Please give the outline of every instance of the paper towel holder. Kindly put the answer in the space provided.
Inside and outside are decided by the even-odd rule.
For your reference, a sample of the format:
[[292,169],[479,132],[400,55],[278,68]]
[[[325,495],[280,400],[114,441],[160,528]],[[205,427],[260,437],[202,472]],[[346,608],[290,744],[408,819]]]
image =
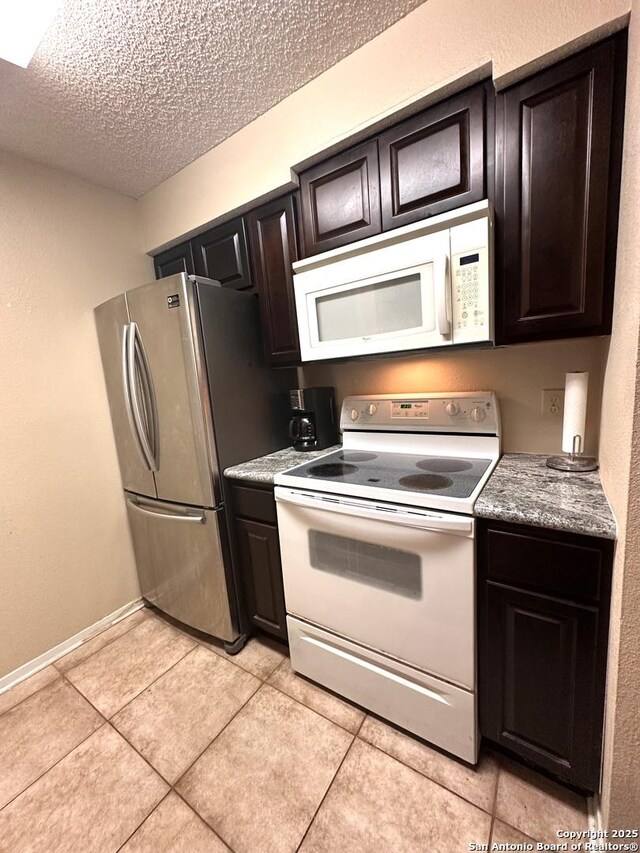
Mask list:
[[546,465],[550,468],[566,472],[582,473],[596,470],[598,466],[597,460],[593,457],[583,455],[586,420],[589,373],[584,371],[566,372],[565,383],[565,405],[562,434],[562,447],[563,455],[553,456],[547,459]]
[[594,471],[598,468],[598,463],[595,457],[585,456],[581,453],[582,445],[582,439],[580,435],[573,436],[573,449],[571,453],[567,455],[561,455],[549,457],[546,461],[547,467],[558,470],[578,473]]

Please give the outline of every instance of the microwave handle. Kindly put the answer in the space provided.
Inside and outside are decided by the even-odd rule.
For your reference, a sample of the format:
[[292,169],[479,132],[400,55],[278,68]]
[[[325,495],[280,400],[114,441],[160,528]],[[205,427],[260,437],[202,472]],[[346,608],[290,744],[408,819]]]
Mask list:
[[474,527],[472,518],[458,516],[446,517],[433,515],[428,512],[413,512],[389,511],[376,506],[366,507],[352,503],[313,497],[287,490],[275,489],[275,502],[295,504],[302,507],[379,521],[437,532],[445,532],[469,536],[473,534]]
[[434,260],[434,285],[436,308],[436,314],[438,330],[439,334],[444,337],[449,337],[451,333],[451,312],[449,278],[449,260],[448,255],[444,254]]

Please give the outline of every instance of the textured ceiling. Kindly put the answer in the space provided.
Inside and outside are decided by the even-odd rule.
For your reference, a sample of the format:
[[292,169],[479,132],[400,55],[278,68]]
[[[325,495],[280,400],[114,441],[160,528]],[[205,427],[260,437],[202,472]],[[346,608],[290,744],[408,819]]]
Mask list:
[[26,71],[0,60],[0,146],[136,197],[170,176],[418,6],[421,0],[227,0],[66,0]]

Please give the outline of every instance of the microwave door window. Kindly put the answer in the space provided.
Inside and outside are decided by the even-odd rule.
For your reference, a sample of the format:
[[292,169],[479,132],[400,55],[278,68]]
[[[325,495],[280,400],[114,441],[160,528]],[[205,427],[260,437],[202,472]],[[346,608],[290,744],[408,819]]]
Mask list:
[[425,291],[432,291],[434,286],[424,287],[422,270],[396,278],[342,290],[317,297],[315,303],[319,342],[324,343],[334,341],[358,338],[366,339],[398,333],[424,330],[424,317],[429,315],[428,305],[425,305]]

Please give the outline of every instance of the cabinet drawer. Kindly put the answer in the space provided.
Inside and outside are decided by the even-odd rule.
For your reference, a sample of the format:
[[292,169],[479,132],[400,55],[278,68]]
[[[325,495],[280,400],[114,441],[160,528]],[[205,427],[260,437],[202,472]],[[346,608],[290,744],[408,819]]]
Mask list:
[[273,524],[277,524],[276,506],[272,487],[264,489],[240,485],[233,483],[231,490],[234,515]]
[[599,602],[601,595],[604,554],[611,554],[611,543],[602,539],[602,546],[596,539],[544,531],[532,533],[530,528],[499,529],[489,526],[480,532],[479,541],[489,580],[528,588],[566,599],[590,602]]

